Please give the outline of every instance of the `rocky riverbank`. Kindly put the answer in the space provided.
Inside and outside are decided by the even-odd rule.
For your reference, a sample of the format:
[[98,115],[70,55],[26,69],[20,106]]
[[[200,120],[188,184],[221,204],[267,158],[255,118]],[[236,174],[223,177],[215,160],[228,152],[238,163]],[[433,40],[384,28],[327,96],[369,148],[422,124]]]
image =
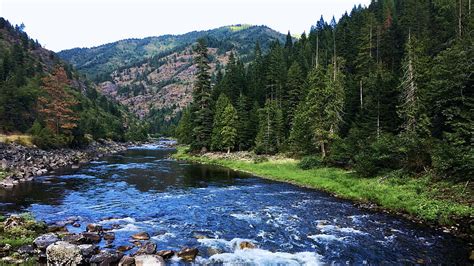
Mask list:
[[121,143],[105,140],[102,140],[92,143],[84,149],[60,149],[47,151],[32,147],[27,147],[13,143],[12,144],[0,143],[0,171],[3,172],[0,182],[0,187],[8,188],[14,186],[19,183],[33,180],[35,176],[43,175],[52,170],[67,166],[77,167],[81,164],[86,163],[91,160],[94,160],[105,155],[123,151],[127,149],[130,145],[136,145],[133,143]]
[[[48,226],[41,222],[37,222],[26,216],[13,215],[0,222],[0,263],[15,264],[32,263],[54,265],[159,265],[165,265],[165,261],[171,259],[186,262],[194,262],[199,252],[197,248],[183,247],[180,251],[168,250],[159,250],[154,242],[150,241],[150,236],[146,231],[130,235],[130,245],[114,246],[115,235],[113,230],[119,228],[118,224],[106,228],[99,224],[87,224],[86,231],[79,233],[70,233],[66,227],[78,227],[80,222],[79,218],[72,217],[65,221],[59,222]],[[18,236],[18,232],[29,232],[30,241],[25,241],[24,236]],[[254,248],[253,244],[249,243],[243,248]],[[17,242],[21,238],[21,243]]]

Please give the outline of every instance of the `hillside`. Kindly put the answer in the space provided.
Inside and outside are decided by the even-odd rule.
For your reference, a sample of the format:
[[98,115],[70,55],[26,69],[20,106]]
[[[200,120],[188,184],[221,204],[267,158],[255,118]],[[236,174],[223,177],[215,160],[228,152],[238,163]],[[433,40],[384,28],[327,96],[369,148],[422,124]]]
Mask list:
[[129,139],[131,131],[135,130],[136,119],[123,107],[114,102],[109,100],[98,92],[97,86],[73,69],[71,65],[61,59],[53,52],[43,48],[38,42],[30,38],[23,30],[23,26],[12,26],[5,18],[0,18],[0,133],[6,134],[19,133],[25,133],[32,134],[35,145],[45,148],[56,148],[66,146],[82,146],[93,139],[106,138],[117,140]]
[[223,67],[226,63],[231,51],[237,54],[241,62],[249,62],[253,57],[253,52],[257,41],[266,52],[274,41],[282,42],[286,36],[264,26],[236,25],[238,26],[228,26],[206,31],[196,31],[181,35],[169,35],[139,39],[129,39],[92,48],[78,48],[59,52],[59,56],[73,64],[79,71],[96,80],[103,94],[129,107],[134,113],[143,118],[149,117],[151,112],[152,126],[159,127],[170,122],[192,99],[191,93],[194,80],[195,65],[193,63],[193,43],[199,38],[203,37],[207,39],[212,72]]

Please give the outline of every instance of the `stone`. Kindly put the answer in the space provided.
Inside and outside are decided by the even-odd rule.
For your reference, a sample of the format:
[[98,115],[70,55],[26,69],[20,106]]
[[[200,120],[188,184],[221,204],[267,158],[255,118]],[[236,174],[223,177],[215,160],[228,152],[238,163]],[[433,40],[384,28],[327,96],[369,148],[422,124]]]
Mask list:
[[133,239],[138,240],[149,240],[150,238],[149,234],[145,232],[141,232],[137,233],[133,235],[132,236]]
[[211,256],[218,254],[224,253],[225,252],[221,249],[217,248],[209,247],[207,250],[208,255]]
[[93,256],[94,255],[99,253],[99,247],[95,245],[91,244],[83,244],[78,246],[81,251],[81,255],[82,254],[84,258],[89,258]]
[[87,232],[102,232],[102,228],[103,229],[101,225],[97,224],[88,224],[86,228]]
[[77,223],[73,223],[72,226],[77,228],[78,227],[82,226],[80,224],[76,222]]
[[157,255],[140,255],[135,257],[135,265],[138,266],[160,266],[165,265],[163,258]]
[[128,266],[135,265],[135,258],[128,256],[123,256],[118,265],[121,266]]
[[252,243],[248,241],[241,241],[239,245],[240,249],[254,249],[255,247],[256,246]]
[[26,245],[19,247],[17,250],[17,252],[21,255],[31,255],[35,253],[35,250],[33,246],[31,245]]
[[101,250],[98,254],[94,255],[90,258],[89,263],[92,265],[106,265],[117,264],[123,256],[123,254],[119,252],[115,252],[107,250]]
[[176,253],[172,250],[161,250],[163,251],[159,251],[155,254],[159,256],[161,256],[163,259],[167,260],[172,258],[175,254]]
[[47,233],[49,234],[45,234],[38,237],[33,241],[34,246],[39,249],[44,250],[50,245],[56,242],[60,241],[56,234],[52,233]]
[[154,254],[156,252],[156,248],[157,248],[156,244],[152,242],[145,242],[138,250],[136,253],[136,255],[141,255]]
[[85,232],[81,234],[83,238],[82,243],[85,244],[90,244],[99,243],[101,240],[101,236],[97,233],[89,232]]
[[186,247],[177,253],[177,256],[181,258],[183,261],[190,262],[194,261],[198,253],[198,249],[196,248],[192,248]]
[[116,249],[121,252],[125,252],[130,250],[133,249],[133,246],[120,246]]
[[82,234],[71,234],[63,236],[62,240],[73,244],[79,244],[83,243],[85,239]]
[[105,233],[103,237],[103,239],[111,241],[115,240],[115,234],[111,232],[107,233]]
[[67,228],[63,225],[50,225],[52,226],[48,226],[47,231],[51,233],[62,232],[60,233],[67,232],[68,232]]
[[75,265],[80,264],[83,260],[83,256],[82,256],[80,248],[76,245],[64,241],[60,241],[55,243],[48,246],[46,250],[47,260],[48,264],[57,265]]

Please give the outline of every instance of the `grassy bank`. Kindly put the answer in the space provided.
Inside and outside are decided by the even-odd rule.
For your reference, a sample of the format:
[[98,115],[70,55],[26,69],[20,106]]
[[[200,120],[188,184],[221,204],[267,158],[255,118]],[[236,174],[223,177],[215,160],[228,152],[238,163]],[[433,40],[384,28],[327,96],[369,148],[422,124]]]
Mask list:
[[365,203],[374,203],[384,209],[402,214],[406,214],[410,217],[418,220],[444,226],[456,225],[464,221],[464,224],[459,225],[465,233],[472,232],[472,225],[468,224],[469,217],[474,216],[474,209],[472,205],[472,192],[462,184],[454,184],[432,180],[429,176],[418,178],[360,178],[350,171],[334,168],[322,168],[303,170],[297,166],[298,160],[280,158],[258,163],[248,160],[213,158],[186,154],[187,147],[178,147],[177,153],[173,155],[174,158],[208,164],[214,164],[251,173],[255,175],[274,180],[292,183],[298,185],[326,191],[339,197]]

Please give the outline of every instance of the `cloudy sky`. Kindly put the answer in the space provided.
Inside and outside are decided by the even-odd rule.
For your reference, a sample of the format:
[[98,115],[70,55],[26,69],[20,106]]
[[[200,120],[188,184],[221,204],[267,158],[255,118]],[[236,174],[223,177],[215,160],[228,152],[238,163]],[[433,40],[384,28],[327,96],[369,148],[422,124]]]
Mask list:
[[355,4],[369,5],[370,0],[0,0],[0,16],[5,18],[14,24],[25,23],[25,30],[32,38],[37,39],[47,48],[56,51],[77,47],[90,47],[127,38],[139,38],[169,34],[180,34],[195,30],[206,30],[221,26],[241,23],[259,25],[266,25],[285,34],[289,30],[296,35],[307,30],[323,15],[326,20],[330,20],[333,15],[338,19],[346,10],[350,11]]

